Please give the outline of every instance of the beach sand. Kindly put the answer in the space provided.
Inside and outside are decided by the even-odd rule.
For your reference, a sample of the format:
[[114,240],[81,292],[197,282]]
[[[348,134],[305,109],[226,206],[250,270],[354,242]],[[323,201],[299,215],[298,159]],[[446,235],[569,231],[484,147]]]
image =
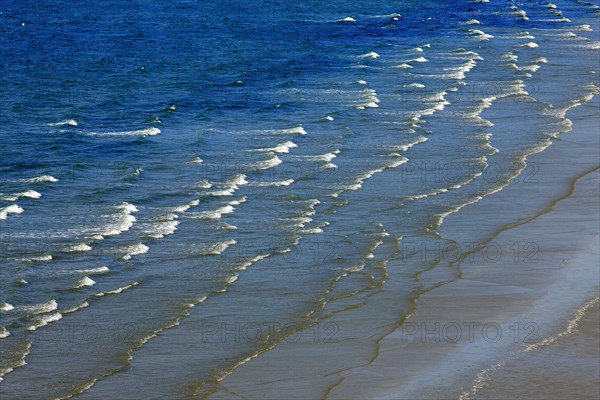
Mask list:
[[[229,398],[238,396],[249,399],[302,398],[355,399],[542,398],[584,398],[598,387],[598,364],[597,316],[584,318],[580,333],[561,336],[583,305],[598,295],[599,235],[599,187],[597,117],[598,101],[598,96],[590,103],[569,113],[574,122],[574,131],[562,137],[547,150],[529,158],[525,176],[535,176],[534,182],[521,180],[447,219],[442,233],[465,232],[466,237],[475,232],[484,215],[500,215],[507,223],[489,237],[480,250],[465,256],[461,263],[453,263],[451,271],[438,268],[422,274],[422,282],[439,282],[441,277],[453,274],[459,276],[442,285],[434,285],[415,299],[414,310],[400,310],[393,301],[402,295],[393,289],[403,280],[410,278],[402,273],[402,263],[390,264],[388,286],[360,307],[340,313],[327,320],[337,329],[334,341],[314,340],[314,332],[306,332],[297,340],[286,340],[256,359],[250,360],[220,382],[219,391],[209,398]],[[554,391],[544,381],[553,380],[562,389]],[[496,257],[494,249],[500,249],[504,256]],[[597,306],[584,315],[597,313]],[[571,383],[560,386],[566,378]]]
[[506,363],[495,374],[491,375],[485,387],[478,391],[476,398],[481,399],[501,399],[516,398],[539,399],[591,399],[598,398],[600,391],[600,348],[599,344],[600,330],[600,307],[597,300],[581,314],[579,322],[574,330],[556,338],[556,341],[528,354],[524,357]]

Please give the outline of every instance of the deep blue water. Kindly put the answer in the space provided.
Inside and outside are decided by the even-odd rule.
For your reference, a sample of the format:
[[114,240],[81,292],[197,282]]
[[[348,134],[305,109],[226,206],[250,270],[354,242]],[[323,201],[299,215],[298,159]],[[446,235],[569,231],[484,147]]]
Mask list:
[[[563,112],[598,89],[598,11],[588,2],[562,1],[553,9],[541,1],[507,2],[372,1],[368,2],[102,1],[93,2],[0,1],[0,244],[2,252],[0,286],[3,381],[0,386],[6,398],[54,398],[84,392],[83,396],[133,398],[142,390],[148,398],[184,397],[205,390],[248,357],[256,355],[286,335],[283,324],[303,329],[326,321],[329,314],[360,305],[387,285],[388,266],[401,259],[406,279],[395,283],[400,299],[393,307],[396,315],[407,313],[409,296],[425,288],[410,276],[432,266],[417,256],[407,262],[400,243],[407,240],[431,246],[460,242],[465,237],[444,237],[437,234],[444,217],[508,185],[521,172],[526,156],[547,146],[555,135],[570,130]],[[277,329],[262,332],[261,341],[199,341],[207,326],[261,324],[270,320]],[[501,223],[500,216],[488,216],[479,237]]]

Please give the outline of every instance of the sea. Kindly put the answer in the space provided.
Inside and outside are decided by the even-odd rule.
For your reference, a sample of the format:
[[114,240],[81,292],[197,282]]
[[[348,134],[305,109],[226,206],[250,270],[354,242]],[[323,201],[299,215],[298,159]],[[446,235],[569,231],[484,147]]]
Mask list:
[[[527,161],[562,141],[576,140],[577,118],[568,118],[572,109],[585,110],[580,120],[598,118],[600,10],[597,0],[455,1],[424,0],[372,1],[207,0],[66,2],[51,0],[1,0],[0,7],[0,392],[3,399],[194,398],[260,398],[226,391],[226,379],[283,344],[302,339],[321,344],[317,355],[329,371],[341,371],[355,349],[357,362],[374,360],[366,351],[416,310],[419,295],[461,277],[455,264],[497,230],[534,213],[565,184],[560,180],[537,191],[536,174],[541,167]],[[289,398],[325,398],[334,381],[312,378],[305,368]],[[510,212],[467,213],[478,202],[490,201],[516,183],[533,190],[512,195]],[[598,148],[582,145],[568,159],[588,162],[560,165],[574,175],[597,164]],[[536,254],[530,242],[499,250],[518,261]],[[291,371],[311,353],[300,348],[278,368]],[[355,324],[337,325],[331,318],[352,311]],[[455,229],[443,230],[450,218]],[[376,302],[383,292],[391,300]],[[495,247],[489,257],[499,257]]]

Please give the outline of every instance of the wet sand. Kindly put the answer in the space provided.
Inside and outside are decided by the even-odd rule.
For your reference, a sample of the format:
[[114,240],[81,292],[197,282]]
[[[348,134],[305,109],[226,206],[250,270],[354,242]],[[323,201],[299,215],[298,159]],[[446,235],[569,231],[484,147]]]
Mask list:
[[[337,328],[334,342],[327,342],[322,335],[315,340],[314,331],[305,333],[297,340],[285,341],[256,359],[250,360],[219,383],[220,392],[209,398],[274,398],[389,399],[508,398],[548,398],[550,387],[542,382],[561,373],[561,365],[569,368],[575,387],[579,381],[583,393],[594,393],[598,379],[593,379],[597,366],[598,342],[594,340],[594,318],[585,319],[581,335],[566,338],[536,353],[535,345],[562,333],[581,307],[598,293],[599,237],[599,187],[597,117],[598,97],[593,102],[570,113],[575,122],[574,131],[562,137],[544,152],[530,157],[527,168],[536,168],[535,183],[520,181],[447,219],[444,229],[447,234],[465,232],[465,242],[485,215],[501,215],[507,223],[487,240],[482,247],[451,267],[459,278],[425,292],[416,298],[413,310],[398,310],[393,301],[401,295],[394,291],[394,285],[403,279],[401,264],[390,265],[388,287],[361,306],[336,315],[327,320]],[[422,274],[422,282],[435,282],[451,272],[437,269]],[[559,397],[576,397],[573,384],[562,387]],[[494,249],[503,251],[503,257],[494,256]],[[522,379],[511,383],[515,373]],[[395,324],[381,323],[396,318]],[[586,345],[571,351],[580,342]],[[555,378],[559,387],[563,379]]]
[[582,313],[580,321],[573,321],[577,325],[572,332],[563,331],[564,335],[558,337],[551,343],[512,361],[506,363],[495,373],[490,376],[486,385],[477,392],[476,399],[504,399],[515,398],[540,399],[591,399],[598,398],[600,391],[600,348],[599,344],[600,330],[600,307],[597,300]]

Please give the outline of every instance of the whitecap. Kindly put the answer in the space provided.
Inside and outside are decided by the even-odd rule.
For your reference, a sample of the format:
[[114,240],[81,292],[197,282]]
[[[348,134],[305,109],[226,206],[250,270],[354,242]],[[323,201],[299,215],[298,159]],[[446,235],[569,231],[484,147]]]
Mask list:
[[81,243],[81,244],[64,247],[62,251],[65,252],[71,253],[82,252],[86,252],[92,250],[92,249],[89,245],[85,243]]
[[161,130],[155,127],[149,127],[143,129],[128,131],[99,132],[91,132],[87,134],[93,136],[110,137],[139,137],[152,136],[160,134]]
[[276,181],[264,182],[252,182],[251,184],[252,186],[263,187],[269,187],[273,186],[277,187],[282,186],[288,186],[294,183],[294,179],[289,179],[285,180]]
[[66,308],[65,309],[60,311],[61,314],[67,314],[72,313],[81,309],[89,306],[89,303],[86,301],[82,302],[84,303],[70,307]]
[[3,326],[0,326],[0,339],[3,339],[9,336],[10,336],[10,332]]
[[138,212],[137,207],[127,202],[121,202],[114,206],[118,213],[107,216],[107,219],[111,221],[101,229],[103,230],[96,232],[98,240],[106,236],[115,236],[127,231],[131,228],[136,220],[132,213]]
[[306,135],[307,133],[303,127],[302,125],[298,125],[298,126],[286,129],[279,130],[273,131],[274,133],[287,134],[297,134]]
[[42,196],[39,192],[32,190],[28,190],[23,192],[17,193],[13,195],[7,196],[2,198],[2,200],[7,201],[14,201],[20,198],[30,198],[37,199],[41,197]]
[[28,305],[19,307],[19,309],[29,314],[34,314],[32,315],[48,313],[57,310],[58,306],[56,300],[52,299],[44,303],[41,303],[32,305]]
[[469,33],[476,36],[480,40],[488,40],[494,37],[493,35],[487,34],[484,32],[480,30],[476,29],[469,29],[468,32]]
[[267,148],[260,148],[255,150],[258,151],[267,152],[282,153],[288,153],[290,148],[294,148],[299,146],[291,141],[287,141],[282,143],[281,143],[276,146]]
[[72,127],[78,126],[78,123],[73,119],[65,119],[67,120],[62,120],[57,122],[48,124],[50,126],[74,126]]
[[92,275],[103,274],[109,272],[110,270],[108,267],[104,266],[100,267],[99,267],[87,269],[81,269],[69,271],[69,272],[73,273],[82,274],[87,274]]
[[375,59],[380,57],[381,56],[377,53],[373,51],[366,53],[358,56],[358,57],[363,58],[371,58]]
[[59,181],[59,179],[49,175],[43,175],[41,176],[37,176],[37,177],[21,179],[20,181],[22,182],[37,183],[46,182],[50,182],[54,183]]
[[191,251],[196,255],[219,255],[223,253],[228,247],[237,243],[234,239],[230,239],[222,242],[211,243],[202,245],[199,252],[198,252],[194,246]]
[[107,295],[118,294],[135,286],[139,285],[139,282],[136,281],[132,282],[132,283],[122,287],[113,290],[109,290],[101,292],[95,294],[96,297],[101,297]]
[[119,248],[119,250],[123,250],[127,253],[121,258],[124,260],[128,260],[132,258],[132,257],[136,255],[145,254],[149,249],[147,246],[142,243],[135,243],[137,244],[130,245],[123,248]]
[[0,220],[4,220],[7,219],[8,215],[11,214],[20,214],[24,212],[24,209],[19,206],[15,204],[12,205],[1,209],[0,210]]
[[192,187],[198,189],[208,189],[212,187],[214,185],[207,180],[201,180],[193,185]]
[[78,284],[75,287],[75,289],[79,289],[79,288],[91,286],[95,285],[96,282],[90,278],[86,276],[79,280]]
[[173,212],[181,213],[185,212],[191,208],[196,206],[200,203],[199,199],[194,199],[184,204],[173,208],[172,211]]
[[52,322],[58,321],[62,318],[62,314],[58,312],[57,312],[50,314],[41,316],[36,318],[33,323],[26,328],[27,331],[33,331],[39,328],[47,325]]
[[260,169],[266,169],[271,168],[282,163],[282,160],[280,159],[275,155],[274,156],[268,159],[268,160],[257,162],[253,164],[252,165],[253,168]]
[[228,204],[228,205],[218,208],[219,209],[190,214],[189,217],[194,218],[216,220],[221,219],[222,215],[231,213],[235,211],[235,209],[232,205]]
[[158,222],[152,223],[146,228],[144,229],[144,233],[146,237],[155,238],[159,239],[172,234],[177,230],[177,226],[179,225],[179,221],[174,219],[178,217],[173,214],[169,214],[169,216],[163,217],[163,220]]

